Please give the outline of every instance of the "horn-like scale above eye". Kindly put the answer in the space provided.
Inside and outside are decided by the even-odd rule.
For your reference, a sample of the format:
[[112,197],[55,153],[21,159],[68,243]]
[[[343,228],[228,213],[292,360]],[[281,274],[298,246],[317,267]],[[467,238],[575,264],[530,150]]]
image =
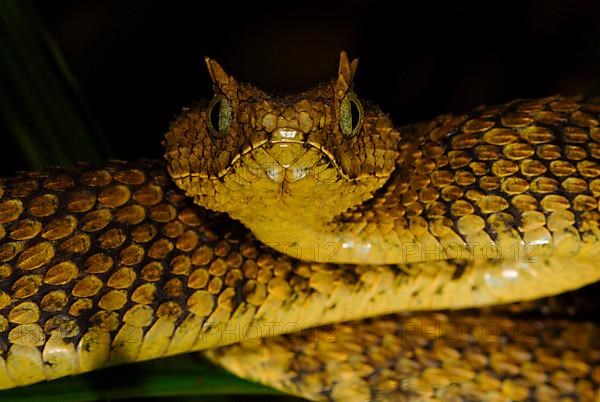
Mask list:
[[341,103],[340,114],[340,127],[343,135],[349,138],[355,135],[360,129],[362,125],[364,111],[361,102],[354,93],[348,93],[343,99]]
[[231,127],[233,118],[231,102],[223,95],[216,95],[210,103],[208,110],[208,121],[207,121],[209,129],[212,135],[219,138],[224,138],[228,134]]

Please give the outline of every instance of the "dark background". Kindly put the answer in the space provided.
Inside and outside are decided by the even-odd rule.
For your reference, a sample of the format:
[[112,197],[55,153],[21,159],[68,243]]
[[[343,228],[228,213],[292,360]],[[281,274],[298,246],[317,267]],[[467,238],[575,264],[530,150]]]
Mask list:
[[[36,0],[33,4],[70,66],[100,127],[117,158],[162,157],[160,140],[173,116],[184,106],[199,98],[210,96],[210,84],[203,61],[204,54],[215,58],[240,81],[251,82],[267,90],[298,90],[335,77],[339,53],[342,48],[361,60],[356,81],[359,95],[373,100],[392,116],[397,125],[414,122],[447,112],[464,112],[477,105],[502,102],[518,97],[539,97],[557,93],[600,95],[600,1],[584,1],[478,2],[385,2],[381,1],[281,2],[277,3],[210,1],[187,2],[169,1],[52,1]],[[6,153],[0,169],[3,174],[29,167],[18,152]],[[3,135],[0,145],[5,149],[12,143]]]

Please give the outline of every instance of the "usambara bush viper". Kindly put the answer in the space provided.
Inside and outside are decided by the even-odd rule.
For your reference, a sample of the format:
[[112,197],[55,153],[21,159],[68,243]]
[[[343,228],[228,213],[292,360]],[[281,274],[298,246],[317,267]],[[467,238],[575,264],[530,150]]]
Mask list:
[[[597,281],[600,276],[600,100],[556,96],[478,108],[466,115],[443,115],[431,121],[396,129],[379,108],[358,98],[351,83],[357,67],[342,51],[337,79],[293,96],[272,95],[233,79],[214,60],[206,59],[214,86],[215,98],[184,110],[165,135],[166,163],[159,161],[109,162],[104,165],[49,169],[2,180],[0,198],[0,390],[108,366],[199,350],[238,375],[314,400],[600,400],[600,346],[598,324],[593,321],[595,289],[550,297]],[[571,317],[574,310],[587,312],[587,320]]]

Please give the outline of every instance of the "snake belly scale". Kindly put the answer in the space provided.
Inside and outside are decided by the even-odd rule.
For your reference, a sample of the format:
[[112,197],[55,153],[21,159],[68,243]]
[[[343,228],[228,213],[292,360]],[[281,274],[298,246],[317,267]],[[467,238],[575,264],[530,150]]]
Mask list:
[[165,136],[166,161],[109,162],[101,166],[82,165],[21,174],[2,180],[0,190],[0,390],[111,366],[203,349],[209,358],[240,375],[313,400],[600,400],[600,349],[597,324],[591,319],[573,319],[573,313],[593,306],[593,291],[554,296],[596,282],[600,276],[600,100],[558,96],[480,107],[465,115],[448,115],[396,129],[387,115],[354,93],[352,82],[358,65],[342,52],[337,79],[295,95],[276,96],[236,81],[211,58],[206,61],[214,86],[214,99],[184,109]]

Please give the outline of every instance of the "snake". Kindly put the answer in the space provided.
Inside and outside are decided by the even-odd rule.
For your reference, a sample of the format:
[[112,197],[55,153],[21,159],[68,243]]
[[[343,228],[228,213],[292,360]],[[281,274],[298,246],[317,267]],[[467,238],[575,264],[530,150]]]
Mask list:
[[353,83],[359,61],[341,52],[337,78],[296,94],[271,93],[238,81],[211,58],[205,59],[215,92],[213,98],[183,109],[164,137],[165,158],[48,168],[35,172],[21,172],[0,181],[0,389],[8,389],[116,365],[198,351],[235,374],[310,400],[359,401],[445,401],[600,400],[600,327],[595,319],[600,263],[600,99],[557,95],[477,108],[465,114],[445,114],[428,121],[397,127],[379,107],[357,95]]

